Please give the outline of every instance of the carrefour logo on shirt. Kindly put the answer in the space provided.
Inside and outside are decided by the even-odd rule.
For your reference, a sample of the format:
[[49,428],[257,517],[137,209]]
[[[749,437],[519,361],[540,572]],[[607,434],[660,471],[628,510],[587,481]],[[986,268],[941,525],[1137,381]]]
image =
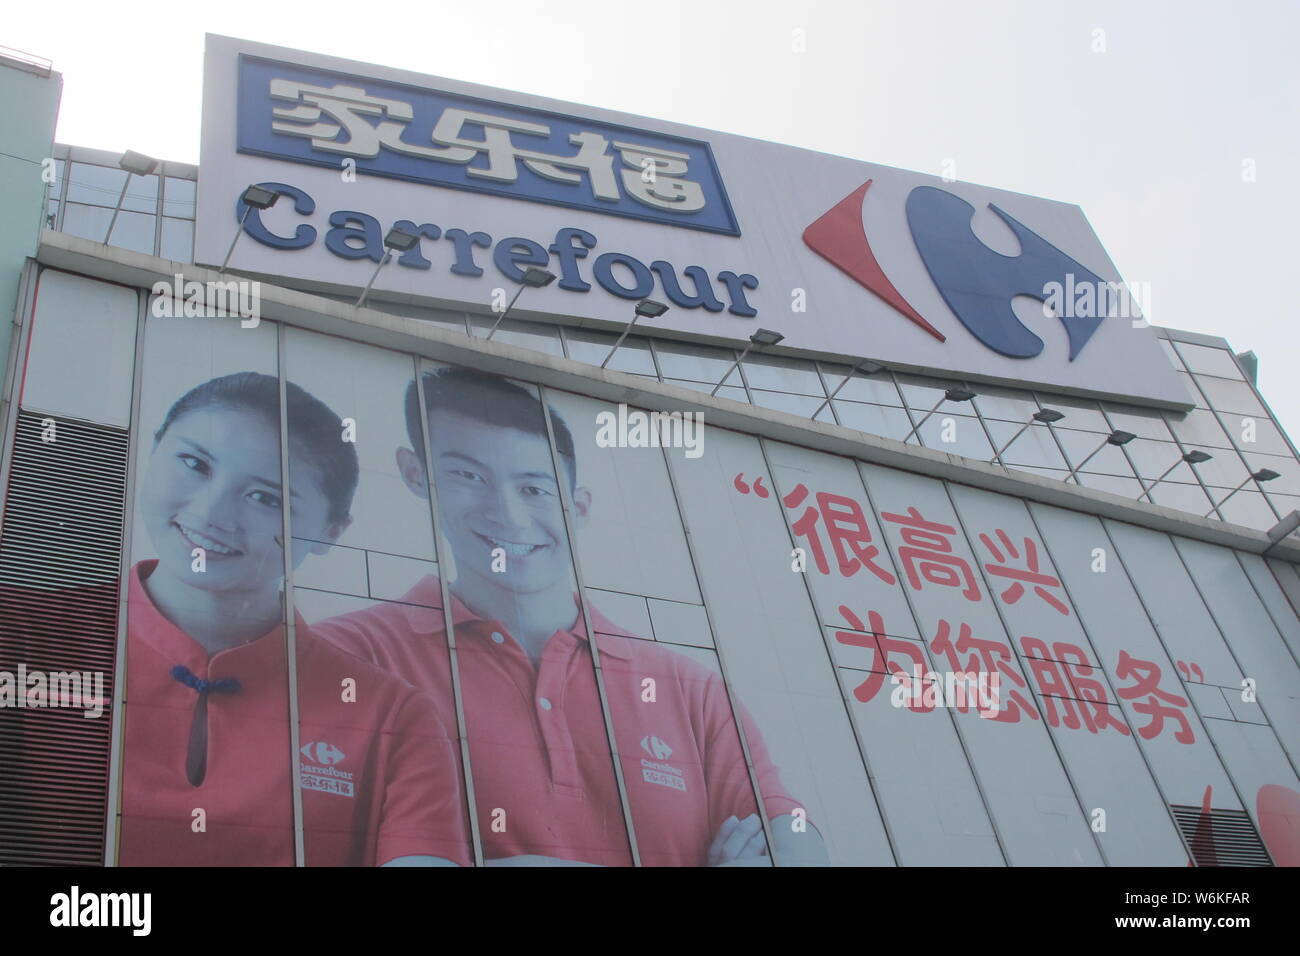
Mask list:
[[343,760],[345,755],[340,749],[327,742],[310,742],[300,747],[301,754],[308,759],[326,766],[331,766]]

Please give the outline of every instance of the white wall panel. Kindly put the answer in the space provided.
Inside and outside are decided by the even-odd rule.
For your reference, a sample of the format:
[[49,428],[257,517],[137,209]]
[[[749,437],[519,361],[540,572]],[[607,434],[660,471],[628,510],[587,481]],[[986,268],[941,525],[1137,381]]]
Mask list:
[[[736,698],[751,711],[790,794],[805,802],[809,816],[824,836],[834,864],[889,865],[893,860],[841,694],[802,579],[790,567],[791,545],[757,439],[726,431],[709,430],[708,453],[695,460],[673,455],[669,460],[692,541],[719,648]],[[769,497],[740,493],[733,482],[739,474],[749,483],[761,477]]]

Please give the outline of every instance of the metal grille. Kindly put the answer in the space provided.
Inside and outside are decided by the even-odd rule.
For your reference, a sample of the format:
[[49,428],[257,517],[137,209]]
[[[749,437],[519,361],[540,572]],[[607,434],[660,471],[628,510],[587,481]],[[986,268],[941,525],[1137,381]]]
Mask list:
[[1170,805],[1173,815],[1193,854],[1193,860],[1197,866],[1273,866],[1272,861],[1247,812],[1241,810],[1213,809],[1205,810],[1198,806]]
[[[0,709],[0,865],[101,865],[104,850],[119,582],[129,440],[124,430],[25,412],[19,412],[0,542],[0,671],[8,674],[15,697]],[[82,687],[82,707],[16,706],[18,696],[26,704],[25,687],[14,687],[21,669],[29,675],[100,674],[100,683]],[[103,712],[97,719],[84,716],[97,703]]]

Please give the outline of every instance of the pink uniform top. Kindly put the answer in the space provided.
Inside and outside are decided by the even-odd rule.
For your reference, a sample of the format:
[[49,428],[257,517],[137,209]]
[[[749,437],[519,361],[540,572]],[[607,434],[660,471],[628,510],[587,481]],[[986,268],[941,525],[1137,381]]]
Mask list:
[[[162,616],[141,583],[157,563],[149,560],[134,567],[129,583],[127,676],[120,854],[120,865],[294,865],[294,850],[286,646],[282,626],[253,641],[212,655]],[[430,855],[468,865],[470,855],[456,750],[431,701],[401,681],[314,637],[299,616],[295,620],[305,861],[309,865],[379,865],[401,856]],[[207,693],[206,774],[196,787],[185,770],[200,692],[172,677],[178,664],[202,680],[238,679],[238,691]],[[348,678],[355,681],[355,702],[344,700]],[[204,810],[204,829],[199,833],[195,810]]]
[[[571,631],[557,631],[545,645],[537,668],[500,622],[481,619],[452,596],[459,673],[480,830],[486,860],[533,853],[604,865],[630,865],[631,857],[586,635],[580,620]],[[728,816],[744,817],[758,811],[722,678],[681,654],[623,631],[593,610],[603,677],[641,860],[644,865],[705,865],[709,844]],[[408,680],[440,703],[442,723],[453,727],[455,716],[439,580],[429,575],[400,600],[316,623],[317,635]],[[786,815],[799,805],[785,791],[754,723],[740,708],[768,817]]]

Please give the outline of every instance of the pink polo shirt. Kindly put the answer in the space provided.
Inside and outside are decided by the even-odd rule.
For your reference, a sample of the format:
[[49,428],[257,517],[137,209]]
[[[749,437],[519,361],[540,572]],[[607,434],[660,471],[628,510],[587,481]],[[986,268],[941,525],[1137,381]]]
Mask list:
[[[499,622],[481,619],[452,596],[460,679],[480,829],[486,859],[535,854],[607,865],[630,865],[631,858],[585,631],[580,620],[571,631],[557,631],[545,645],[537,668]],[[645,865],[705,865],[709,844],[726,818],[758,812],[729,701],[720,677],[681,654],[621,630],[593,609],[602,671],[641,859]],[[400,600],[316,623],[317,635],[409,681],[440,704],[442,723],[454,727],[455,716],[439,580],[429,575]],[[768,816],[774,819],[800,805],[785,792],[756,727],[740,709]]]
[[[282,626],[249,643],[213,655],[163,617],[141,583],[157,563],[145,560],[132,569],[129,586],[127,680],[119,864],[124,865],[294,865],[294,855],[286,646]],[[314,637],[300,616],[295,620],[305,861],[309,865],[378,865],[401,856],[431,855],[468,865],[470,858],[457,755],[432,702],[404,682]],[[207,694],[206,774],[196,787],[187,776],[186,763],[199,693],[171,676],[179,664],[201,679],[237,678],[238,692]],[[346,679],[355,680],[355,703],[343,700]],[[206,831],[195,832],[195,809],[204,810]]]

